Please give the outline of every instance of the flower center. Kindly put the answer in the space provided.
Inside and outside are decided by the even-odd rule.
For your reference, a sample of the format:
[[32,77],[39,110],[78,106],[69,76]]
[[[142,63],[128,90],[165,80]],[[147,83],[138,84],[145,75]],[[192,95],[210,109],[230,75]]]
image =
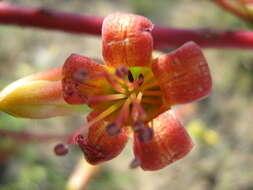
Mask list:
[[[109,85],[108,94],[88,96],[88,105],[95,109],[99,108],[100,113],[86,124],[85,126],[79,129],[73,134],[69,140],[69,144],[76,143],[77,136],[81,134],[85,128],[89,127],[102,120],[107,122],[106,130],[109,136],[114,136],[120,134],[123,127],[130,127],[138,134],[139,138],[142,142],[147,142],[151,140],[153,136],[152,124],[148,122],[161,113],[166,108],[163,108],[163,100],[161,97],[161,91],[157,81],[149,67],[132,67],[128,68],[124,66],[121,66],[115,69],[110,68],[108,72],[100,73],[93,76],[88,76],[91,80],[96,80],[97,77],[101,78],[102,77],[106,80]],[[80,77],[77,78],[80,82]]]

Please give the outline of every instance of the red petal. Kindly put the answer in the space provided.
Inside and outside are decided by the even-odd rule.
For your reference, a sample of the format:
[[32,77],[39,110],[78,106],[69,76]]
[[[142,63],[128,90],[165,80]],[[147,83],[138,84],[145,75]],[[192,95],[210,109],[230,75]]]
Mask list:
[[108,65],[115,67],[122,65],[131,66],[144,66],[150,63],[153,46],[153,39],[151,33],[153,26],[150,20],[144,17],[136,15],[131,14],[119,13],[115,13],[106,17],[103,23],[102,29],[103,51],[103,56],[106,63]]
[[161,56],[152,63],[152,69],[154,74],[158,80],[161,88],[164,94],[166,100],[170,105],[188,103],[204,97],[210,93],[212,84],[209,69],[205,58],[201,50],[198,45],[193,42],[188,42],[178,49],[168,54]]
[[[89,128],[88,134],[87,136],[82,143],[78,144],[84,153],[86,160],[91,164],[96,164],[113,159],[115,157],[121,153],[126,144],[128,139],[128,135],[127,131],[123,130],[122,131],[119,135],[113,136],[109,136],[106,131],[106,127],[108,123],[104,121],[100,121]],[[91,113],[88,117],[89,120],[96,115],[98,114],[96,113],[91,112]]]
[[140,166],[145,170],[157,170],[162,168],[185,156],[188,152],[189,153],[193,146],[193,144],[189,136],[184,128],[180,123],[175,117],[172,111],[168,111],[158,116],[154,121],[153,132],[154,130],[154,138],[150,141],[145,143],[140,141],[136,133],[134,139],[134,151],[135,155],[140,161]]
[[103,72],[107,71],[106,70],[105,66],[102,65],[95,62],[88,58],[75,54],[71,54],[67,59],[63,67],[63,77],[62,81],[64,96],[65,101],[69,103],[70,104],[82,104],[87,103],[87,96],[89,95],[98,94],[96,95],[101,94],[104,89],[105,84],[105,80],[103,78],[89,79],[89,76]]

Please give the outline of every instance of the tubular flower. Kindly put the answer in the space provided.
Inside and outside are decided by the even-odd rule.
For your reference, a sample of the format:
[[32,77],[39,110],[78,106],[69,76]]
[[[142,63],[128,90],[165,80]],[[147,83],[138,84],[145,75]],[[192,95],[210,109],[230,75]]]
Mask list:
[[0,110],[17,117],[32,118],[45,118],[57,116],[62,115],[67,115],[81,113],[79,112],[85,110],[84,106],[70,105],[64,101],[63,96],[61,81],[62,77],[62,66],[57,68],[53,69],[28,76],[14,82],[9,85],[0,92]]
[[[122,150],[127,142],[129,134],[133,134],[134,144],[133,146],[135,157],[130,167],[135,167],[139,166],[145,170],[157,170],[185,156],[193,147],[192,141],[184,128],[176,118],[170,109],[172,105],[188,103],[197,100],[206,96],[210,93],[211,87],[211,79],[207,63],[198,45],[192,42],[187,43],[178,49],[168,54],[163,55],[155,59],[152,58],[153,40],[151,33],[153,26],[151,22],[146,18],[141,16],[121,13],[115,13],[106,17],[103,23],[102,30],[103,56],[105,64],[99,64],[88,58],[73,53],[66,61],[63,67],[63,77],[62,81],[63,89],[63,95],[66,102],[70,104],[86,104],[93,110],[87,117],[88,123],[71,135],[68,144],[78,144],[83,152],[87,161],[92,164],[97,164],[111,159],[117,156]],[[88,133],[83,135],[84,129],[88,129]]]

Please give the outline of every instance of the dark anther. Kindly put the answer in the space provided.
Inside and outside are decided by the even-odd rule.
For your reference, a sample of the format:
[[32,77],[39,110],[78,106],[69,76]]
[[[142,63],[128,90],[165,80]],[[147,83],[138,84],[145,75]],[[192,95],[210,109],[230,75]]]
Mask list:
[[121,128],[118,126],[116,122],[112,122],[108,124],[106,128],[107,134],[110,136],[114,136],[118,135],[121,131]]
[[128,71],[128,79],[130,82],[134,82],[134,79],[132,74],[131,71]]
[[137,121],[133,124],[133,127],[136,132],[137,131],[143,129],[145,126],[143,122]]
[[75,80],[75,81],[80,83],[84,82],[84,81],[87,77],[87,72],[83,69],[77,69],[73,74],[73,80]]
[[141,129],[137,131],[138,137],[141,142],[146,143],[150,142],[152,139],[154,134],[153,133],[153,129],[152,129],[148,127]]
[[139,158],[137,157],[135,157],[131,162],[129,166],[131,169],[134,169],[140,166],[141,163]]
[[129,69],[128,71],[127,67],[123,66],[121,66],[117,68],[115,72],[115,73],[119,78],[123,78],[128,75]]
[[138,85],[141,86],[143,84],[144,80],[144,76],[141,72],[141,74],[139,74],[138,79]]
[[68,152],[68,150],[67,146],[61,143],[59,144],[58,144],[54,147],[54,151],[57,156],[63,156],[67,154]]

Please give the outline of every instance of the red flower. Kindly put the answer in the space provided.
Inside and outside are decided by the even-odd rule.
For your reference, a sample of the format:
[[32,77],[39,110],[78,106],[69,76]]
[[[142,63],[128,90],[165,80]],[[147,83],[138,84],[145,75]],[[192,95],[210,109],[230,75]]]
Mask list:
[[[191,42],[187,43],[178,49],[168,54],[162,55],[156,59],[152,59],[153,39],[151,33],[153,26],[151,22],[144,17],[130,14],[118,13],[114,13],[105,18],[102,28],[103,54],[105,64],[100,64],[88,58],[79,55],[73,54],[67,59],[63,67],[63,78],[62,82],[65,101],[71,104],[88,104],[93,110],[87,117],[88,123],[73,134],[69,140],[70,144],[78,144],[84,153],[85,157],[90,164],[97,164],[109,160],[117,156],[122,150],[127,142],[129,135],[133,133],[135,158],[132,167],[139,166],[146,170],[157,170],[185,156],[193,147],[192,141],[186,131],[170,110],[171,106],[178,104],[188,103],[197,100],[206,96],[210,93],[211,87],[211,79],[207,63],[200,49],[195,43]],[[84,129],[88,129],[87,135],[83,135]]]

